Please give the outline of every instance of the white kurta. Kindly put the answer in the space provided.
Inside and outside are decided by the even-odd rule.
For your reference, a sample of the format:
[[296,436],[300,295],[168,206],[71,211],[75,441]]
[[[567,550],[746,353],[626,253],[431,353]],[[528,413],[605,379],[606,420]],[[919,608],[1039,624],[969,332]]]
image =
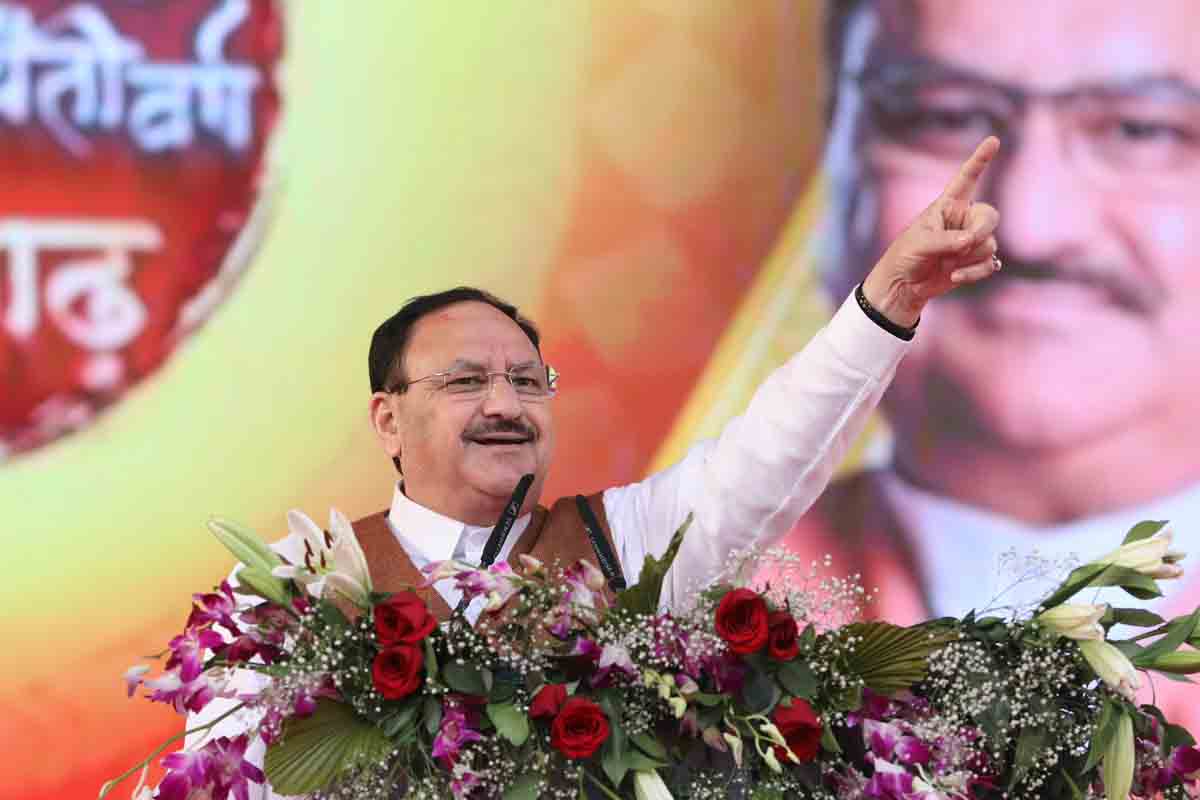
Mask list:
[[[725,565],[729,552],[754,544],[766,545],[783,535],[816,500],[879,400],[909,344],[888,333],[867,318],[851,296],[803,350],[771,374],[754,395],[745,413],[728,423],[718,439],[695,444],[679,463],[638,483],[606,490],[602,498],[617,554],[629,583],[635,583],[647,554],[660,555],[688,513],[694,513],[693,523],[663,588],[663,605],[681,605],[700,582]],[[389,526],[416,567],[451,557],[477,564],[490,529],[457,522],[408,500],[398,486],[388,515]],[[189,721],[189,729],[226,711],[232,701],[216,701]],[[234,716],[215,727],[208,735],[233,735],[245,729],[247,722]],[[516,522],[498,558],[503,559],[529,523],[528,514]],[[449,606],[456,607],[460,594],[445,581],[437,587]],[[292,559],[302,552],[297,541],[284,539],[279,550]],[[279,796],[267,789],[254,787],[251,800],[268,800]],[[243,672],[238,677],[242,690],[252,687],[257,675]],[[261,743],[247,755],[261,765]]]

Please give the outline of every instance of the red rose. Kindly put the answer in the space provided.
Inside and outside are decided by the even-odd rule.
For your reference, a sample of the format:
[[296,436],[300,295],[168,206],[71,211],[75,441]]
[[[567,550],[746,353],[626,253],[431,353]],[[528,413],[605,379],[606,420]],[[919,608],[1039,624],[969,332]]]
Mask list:
[[594,754],[608,737],[610,732],[609,723],[602,709],[594,702],[584,697],[574,696],[566,700],[552,724],[551,733],[551,744],[567,758],[578,759],[586,758]]
[[732,652],[745,655],[758,651],[766,643],[768,635],[768,611],[764,599],[757,593],[748,589],[740,588],[731,590],[722,599],[717,609],[715,622],[716,632],[728,645]]
[[373,682],[377,691],[386,699],[400,699],[414,692],[422,684],[421,674],[424,664],[424,655],[421,649],[413,645],[399,644],[382,650],[376,657],[373,664]]
[[437,626],[437,622],[422,599],[411,590],[395,594],[385,602],[375,606],[375,630],[379,641],[384,647],[395,644],[418,644]]
[[[788,706],[779,703],[772,715],[772,720],[786,741],[790,749],[800,761],[811,761],[816,757],[822,734],[822,726],[813,709],[804,699],[792,698]],[[791,763],[785,749],[776,745],[775,752],[781,763]]]
[[534,719],[554,717],[563,705],[567,698],[566,685],[558,684],[547,684],[542,687],[534,697],[530,705],[529,716]]
[[772,659],[780,661],[789,661],[795,658],[799,652],[797,623],[789,611],[777,610],[768,615],[768,656]]

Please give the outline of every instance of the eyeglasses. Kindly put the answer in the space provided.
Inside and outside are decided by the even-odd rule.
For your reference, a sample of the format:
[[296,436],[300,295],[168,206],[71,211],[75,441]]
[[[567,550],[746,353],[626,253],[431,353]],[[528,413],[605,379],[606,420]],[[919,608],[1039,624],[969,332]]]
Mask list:
[[478,399],[491,392],[495,377],[503,377],[523,402],[542,402],[552,397],[557,393],[558,373],[554,368],[547,365],[530,365],[510,369],[506,371],[489,371],[473,368],[465,368],[435,373],[406,383],[400,383],[387,391],[395,393],[405,393],[410,386],[429,381],[435,391],[443,391],[448,395],[463,399]]
[[1123,180],[1193,181],[1200,170],[1200,89],[1174,78],[1147,78],[1125,82],[1088,84],[1058,91],[1037,91],[996,81],[947,66],[922,62],[887,65],[846,76],[861,87],[876,134],[884,144],[916,154],[956,163],[966,158],[986,135],[996,134],[1013,153],[1027,134],[1028,110],[1037,103],[1052,109],[1070,154],[1086,165]]

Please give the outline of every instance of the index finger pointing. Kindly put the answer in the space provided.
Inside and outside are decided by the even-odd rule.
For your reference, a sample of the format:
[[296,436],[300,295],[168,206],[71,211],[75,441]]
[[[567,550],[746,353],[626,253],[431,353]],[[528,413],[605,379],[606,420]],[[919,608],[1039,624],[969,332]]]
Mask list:
[[999,149],[999,140],[994,136],[988,136],[984,141],[980,143],[974,152],[961,167],[958,173],[947,186],[943,193],[943,198],[957,204],[965,204],[970,202],[975,192],[979,179]]

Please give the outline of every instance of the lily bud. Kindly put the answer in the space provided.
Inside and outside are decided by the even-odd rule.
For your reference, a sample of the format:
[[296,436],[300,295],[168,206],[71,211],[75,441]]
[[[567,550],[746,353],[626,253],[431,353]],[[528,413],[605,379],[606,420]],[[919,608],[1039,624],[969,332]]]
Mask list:
[[1100,678],[1112,689],[1128,699],[1133,700],[1135,691],[1140,685],[1136,670],[1133,665],[1125,655],[1109,642],[1101,640],[1080,641],[1079,646],[1084,657]]
[[760,731],[768,740],[777,745],[787,747],[787,742],[776,726],[769,722],[764,724],[760,727]]
[[710,748],[719,752],[728,752],[728,747],[720,731],[714,727],[708,727],[703,730],[701,737],[705,744]]
[[726,732],[722,736],[728,745],[736,766],[741,767],[742,763],[742,755],[743,743],[740,737],[734,734]]
[[773,748],[768,748],[763,755],[764,760],[773,772],[782,773],[782,767],[776,756]]
[[687,701],[681,697],[672,697],[667,701],[676,719],[681,719],[687,711]]
[[1129,568],[1154,579],[1174,579],[1183,576],[1183,569],[1176,565],[1184,554],[1169,550],[1173,537],[1173,533],[1168,527],[1155,535],[1138,541],[1125,544],[1095,562]]
[[1038,616],[1035,621],[1053,633],[1071,639],[1080,641],[1104,639],[1104,631],[1099,622],[1107,610],[1107,606],[1103,605],[1064,603],[1047,610]]
[[1181,650],[1159,655],[1152,663],[1148,665],[1150,669],[1173,674],[1185,675],[1200,672],[1200,651],[1190,650]]

